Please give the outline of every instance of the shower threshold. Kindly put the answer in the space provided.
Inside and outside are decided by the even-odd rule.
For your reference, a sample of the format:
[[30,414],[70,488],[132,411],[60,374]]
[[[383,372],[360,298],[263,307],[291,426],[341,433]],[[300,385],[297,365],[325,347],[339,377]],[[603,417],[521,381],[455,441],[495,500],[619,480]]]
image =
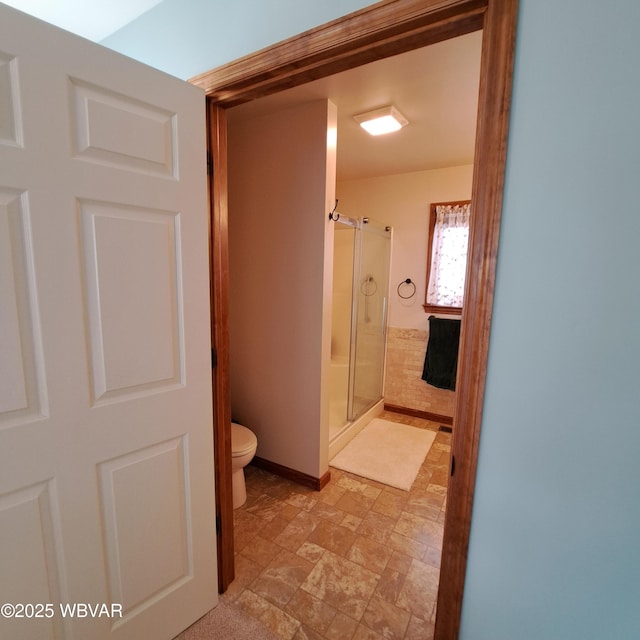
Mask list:
[[351,441],[366,425],[383,412],[384,408],[384,399],[381,399],[354,421],[346,423],[338,433],[330,439],[329,446],[329,461]]

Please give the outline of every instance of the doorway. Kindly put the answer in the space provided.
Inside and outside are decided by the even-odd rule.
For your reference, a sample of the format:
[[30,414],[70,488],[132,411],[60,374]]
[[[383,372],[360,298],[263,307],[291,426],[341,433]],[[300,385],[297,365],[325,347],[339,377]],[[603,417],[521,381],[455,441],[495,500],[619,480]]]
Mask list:
[[209,96],[209,146],[215,170],[210,182],[212,210],[212,336],[217,359],[214,382],[218,504],[221,527],[219,551],[222,588],[233,579],[233,514],[227,494],[230,490],[230,431],[227,298],[228,267],[226,237],[226,108],[356,66],[482,29],[484,34],[472,199],[476,213],[470,241],[468,273],[460,350],[460,374],[456,406],[456,430],[452,445],[452,471],[444,534],[442,566],[435,637],[443,640],[457,637],[459,629],[486,372],[505,166],[517,9],[516,0],[451,0],[436,4],[386,0],[193,79]]

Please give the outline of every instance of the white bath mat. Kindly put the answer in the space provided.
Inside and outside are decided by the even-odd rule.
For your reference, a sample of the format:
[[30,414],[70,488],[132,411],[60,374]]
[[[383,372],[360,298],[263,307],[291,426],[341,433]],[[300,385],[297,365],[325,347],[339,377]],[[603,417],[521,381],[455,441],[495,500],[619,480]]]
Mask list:
[[342,470],[404,490],[410,489],[435,438],[435,432],[392,422],[377,418],[373,420],[330,461],[330,465]]

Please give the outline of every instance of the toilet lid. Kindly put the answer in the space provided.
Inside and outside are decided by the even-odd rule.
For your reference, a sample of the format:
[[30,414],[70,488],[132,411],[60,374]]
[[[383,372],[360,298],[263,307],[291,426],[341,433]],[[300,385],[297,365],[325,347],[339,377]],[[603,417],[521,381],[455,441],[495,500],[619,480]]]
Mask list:
[[257,439],[254,433],[247,428],[239,424],[232,422],[231,445],[232,443],[232,456],[239,456],[245,454],[257,445]]

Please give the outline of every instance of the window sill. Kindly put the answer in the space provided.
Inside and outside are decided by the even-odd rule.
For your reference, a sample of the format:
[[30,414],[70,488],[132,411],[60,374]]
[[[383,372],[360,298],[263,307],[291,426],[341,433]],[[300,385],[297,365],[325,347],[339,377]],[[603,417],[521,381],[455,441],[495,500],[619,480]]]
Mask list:
[[436,306],[434,305],[422,304],[425,313],[437,314],[460,315],[462,314],[462,308],[456,307]]

